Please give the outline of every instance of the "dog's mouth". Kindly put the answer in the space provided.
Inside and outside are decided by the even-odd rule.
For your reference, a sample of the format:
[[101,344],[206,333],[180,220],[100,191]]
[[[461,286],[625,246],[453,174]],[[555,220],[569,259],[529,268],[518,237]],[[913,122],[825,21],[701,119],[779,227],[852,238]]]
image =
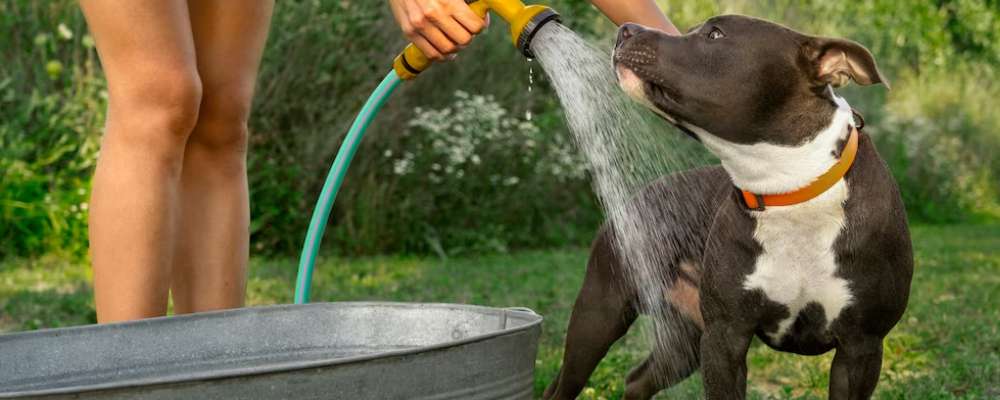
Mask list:
[[650,96],[653,103],[658,105],[663,108],[665,112],[670,112],[670,107],[680,105],[679,96],[676,91],[668,86],[659,84],[649,81],[645,81],[648,96]]
[[628,53],[623,53],[616,51],[614,55],[614,65],[620,86],[628,95],[641,104],[645,106],[695,140],[702,141],[699,137],[683,124],[679,116],[682,105],[681,97],[678,92],[670,87],[665,81],[649,71],[652,65],[651,61],[637,64],[634,57],[629,57]]
[[674,124],[676,120],[676,111],[680,109],[681,103],[679,94],[661,79],[648,71],[650,64],[637,65],[627,56],[621,56],[616,52],[615,57],[615,67],[619,85],[632,98],[656,112]]

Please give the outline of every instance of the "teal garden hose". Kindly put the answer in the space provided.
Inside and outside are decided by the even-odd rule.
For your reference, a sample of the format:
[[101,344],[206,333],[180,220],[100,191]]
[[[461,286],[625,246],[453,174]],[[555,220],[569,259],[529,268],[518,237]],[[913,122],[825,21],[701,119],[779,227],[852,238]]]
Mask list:
[[[391,94],[403,80],[413,79],[432,64],[429,59],[411,43],[394,61],[393,68],[371,95],[354,121],[343,142],[331,167],[312,215],[299,262],[294,298],[295,305],[309,303],[311,283],[316,259],[328,219],[337,194],[343,182],[348,168],[371,121],[385,103]],[[549,8],[536,5],[526,6],[519,0],[466,0],[472,10],[483,18],[490,9],[510,23],[512,40],[516,47],[527,57],[533,57],[529,47],[531,39],[544,24],[558,20],[559,15]]]
[[300,258],[294,298],[295,305],[309,303],[311,282],[316,258],[333,204],[345,177],[348,168],[368,127],[377,113],[385,103],[389,96],[398,86],[401,80],[395,71],[390,71],[371,95],[354,121],[343,142],[330,169],[315,208],[313,212]]

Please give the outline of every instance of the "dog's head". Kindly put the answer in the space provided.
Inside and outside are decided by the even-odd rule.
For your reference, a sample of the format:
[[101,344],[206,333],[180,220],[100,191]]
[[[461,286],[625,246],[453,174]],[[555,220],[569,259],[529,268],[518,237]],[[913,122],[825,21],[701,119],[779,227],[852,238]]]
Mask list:
[[620,28],[613,59],[621,85],[628,94],[689,133],[695,128],[730,143],[747,144],[765,142],[778,145],[793,146],[808,140],[830,124],[830,118],[836,107],[829,86],[838,87],[852,81],[862,85],[886,83],[869,51],[859,44],[848,40],[809,36],[770,22],[743,16],[729,15],[711,18],[682,36],[673,36],[633,24],[626,24]]

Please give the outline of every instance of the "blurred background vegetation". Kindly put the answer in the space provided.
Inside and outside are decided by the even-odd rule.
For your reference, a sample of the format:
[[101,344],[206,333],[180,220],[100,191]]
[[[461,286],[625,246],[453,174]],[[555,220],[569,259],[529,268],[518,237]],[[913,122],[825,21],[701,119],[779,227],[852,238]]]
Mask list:
[[[454,61],[432,69],[414,83],[406,84],[378,117],[354,162],[330,222],[325,247],[339,254],[414,253],[447,254],[586,244],[602,218],[556,99],[537,63],[526,62],[509,44],[504,23],[495,20],[492,28]],[[739,1],[675,0],[660,3],[682,29],[718,13],[740,13],[764,17],[810,33],[851,38],[869,46],[894,89],[854,88],[843,91],[852,104],[865,114],[871,134],[900,184],[911,220],[931,223],[987,221],[1000,218],[1000,161],[994,156],[1000,147],[1000,2],[994,0]],[[74,1],[4,0],[0,6],[0,88],[0,257],[51,254],[82,258],[86,256],[86,218],[90,176],[98,153],[107,95],[93,41]],[[260,76],[251,127],[250,175],[253,253],[291,255],[300,246],[313,203],[343,135],[363,101],[385,73],[404,42],[384,1],[279,1]],[[551,1],[573,30],[607,48],[615,28],[584,0]]]

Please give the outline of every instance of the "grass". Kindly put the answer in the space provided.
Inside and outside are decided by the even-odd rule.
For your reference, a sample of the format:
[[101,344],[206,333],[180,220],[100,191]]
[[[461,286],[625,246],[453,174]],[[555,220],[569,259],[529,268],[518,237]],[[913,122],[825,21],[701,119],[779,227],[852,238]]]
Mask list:
[[[917,264],[909,308],[899,325],[887,339],[882,378],[876,397],[886,399],[997,398],[1000,394],[1000,309],[1000,225],[915,227],[913,233]],[[317,300],[384,300],[470,303],[497,306],[527,306],[546,316],[538,361],[536,390],[540,392],[558,371],[567,319],[582,279],[587,249],[562,249],[446,260],[412,257],[379,257],[359,259],[323,258],[315,276],[313,297]],[[31,261],[9,260],[0,263],[0,331],[16,331],[91,323],[94,319],[87,267],[51,257]],[[778,353],[756,343],[748,356],[752,398],[803,399],[825,398],[831,355],[807,357]],[[620,399],[626,372],[645,357],[647,345],[640,329],[633,329],[607,356],[593,376],[583,399]],[[290,303],[296,266],[292,259],[253,259],[247,299],[250,305]],[[701,398],[700,380],[697,376],[659,397],[663,398]]]

